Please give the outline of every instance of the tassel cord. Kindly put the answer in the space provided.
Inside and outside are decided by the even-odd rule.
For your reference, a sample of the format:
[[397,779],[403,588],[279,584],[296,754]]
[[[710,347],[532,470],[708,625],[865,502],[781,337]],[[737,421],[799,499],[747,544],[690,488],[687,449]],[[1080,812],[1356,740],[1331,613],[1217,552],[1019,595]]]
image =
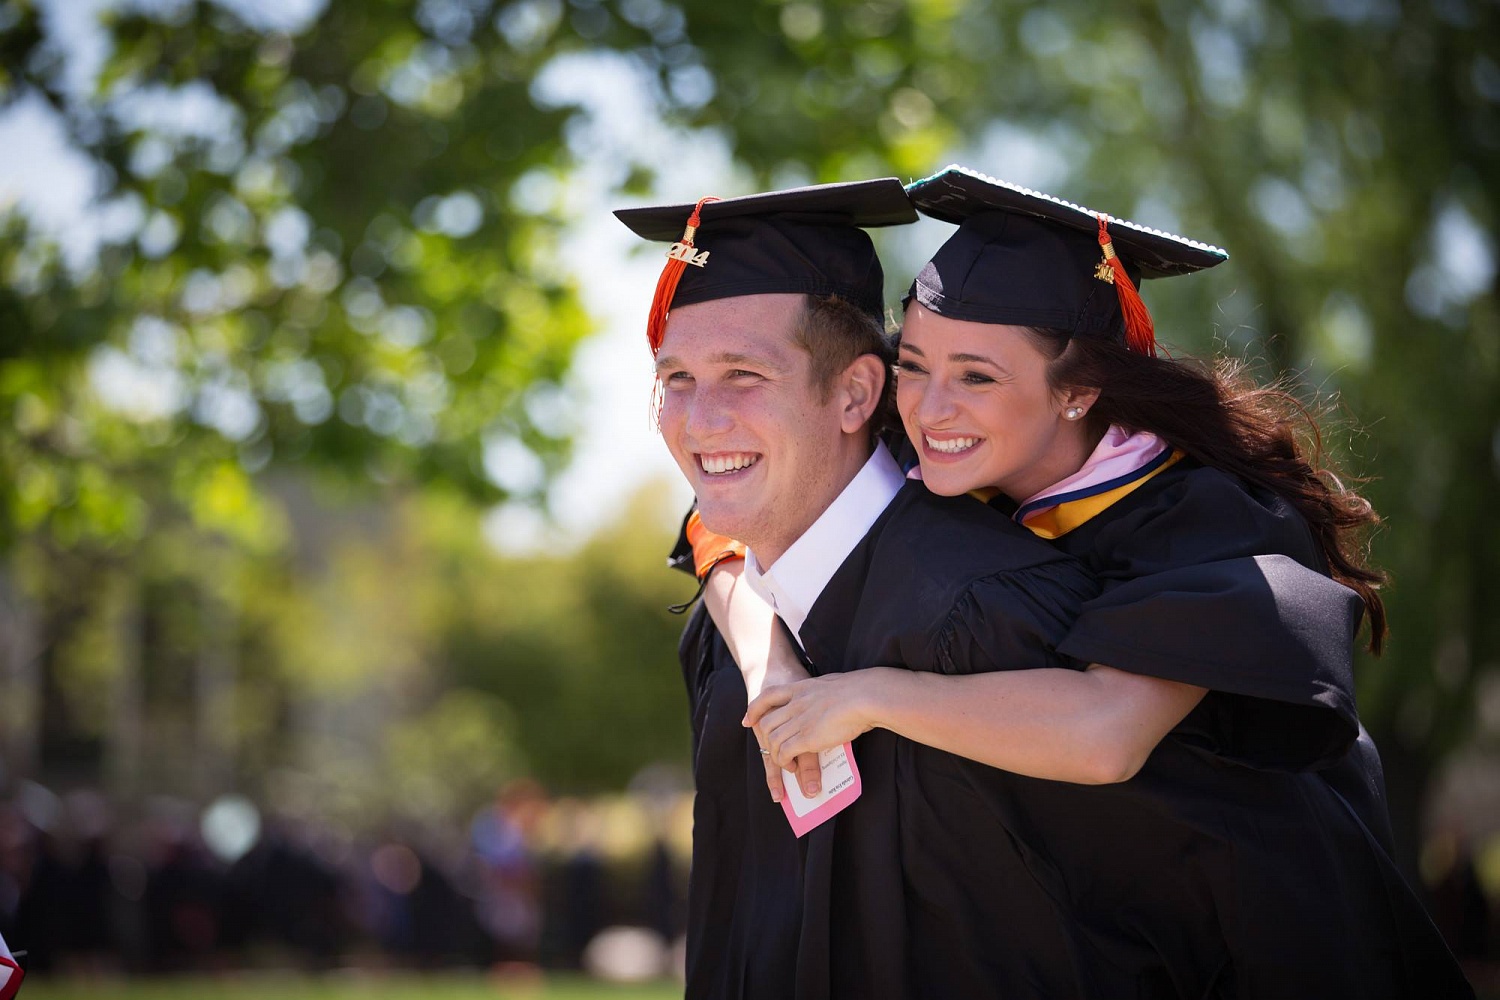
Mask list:
[[1155,353],[1154,323],[1123,263],[1115,252],[1107,227],[1107,217],[1101,214],[1098,218],[1099,225],[1098,240],[1104,255],[1104,261],[1114,273],[1113,283],[1118,296],[1124,320],[1127,347],[1137,353],[1153,357]]

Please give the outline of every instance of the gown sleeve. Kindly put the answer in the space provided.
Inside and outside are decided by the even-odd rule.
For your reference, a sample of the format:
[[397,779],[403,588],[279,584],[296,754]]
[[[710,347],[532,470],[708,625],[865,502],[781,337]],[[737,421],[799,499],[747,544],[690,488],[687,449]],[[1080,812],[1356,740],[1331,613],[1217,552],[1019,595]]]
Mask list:
[[1324,767],[1343,756],[1359,734],[1352,673],[1353,638],[1364,611],[1358,595],[1320,572],[1317,552],[1300,517],[1274,500],[1259,499],[1237,482],[1213,470],[1199,468],[1117,519],[1098,539],[1101,595],[1086,603],[1058,650],[1081,660],[1209,688],[1209,694],[1176,734],[1228,760],[1260,767],[1303,769]]
[[994,574],[973,581],[960,593],[943,623],[933,634],[930,662],[939,673],[960,674],[1056,667],[1081,669],[1088,663],[1058,650],[1085,601],[1097,591],[1094,584],[1075,564],[1068,562]]

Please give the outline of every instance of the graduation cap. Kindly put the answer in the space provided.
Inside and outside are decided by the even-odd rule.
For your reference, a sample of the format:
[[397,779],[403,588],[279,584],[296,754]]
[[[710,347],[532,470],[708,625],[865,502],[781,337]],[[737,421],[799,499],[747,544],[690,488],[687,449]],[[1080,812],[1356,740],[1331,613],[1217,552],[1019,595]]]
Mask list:
[[869,236],[861,228],[914,223],[918,217],[899,179],[886,179],[817,185],[727,199],[704,198],[701,202],[615,210],[615,215],[636,234],[648,240],[672,243],[665,268],[659,280],[648,323],[648,338],[653,352],[659,349],[670,307],[738,296],[785,292],[841,296],[878,319],[883,313],[883,271]]
[[908,194],[920,212],[960,227],[920,271],[907,296],[934,312],[955,319],[1058,329],[1079,336],[1123,338],[1132,350],[1152,355],[1155,343],[1151,318],[1135,289],[1141,280],[1189,273],[1222,263],[1229,256],[1221,249],[1113,217],[952,164],[941,172],[907,186]]

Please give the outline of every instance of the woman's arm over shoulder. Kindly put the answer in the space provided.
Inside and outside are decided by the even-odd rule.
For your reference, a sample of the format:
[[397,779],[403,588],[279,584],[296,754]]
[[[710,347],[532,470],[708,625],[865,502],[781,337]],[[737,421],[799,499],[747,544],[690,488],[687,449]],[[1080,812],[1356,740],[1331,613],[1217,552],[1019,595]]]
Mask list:
[[1162,738],[1195,707],[1206,691],[1202,688],[1093,665],[1084,670],[1048,668],[952,676],[897,670],[861,671],[873,675],[861,695],[867,701],[863,714],[875,725],[919,742],[998,768],[1038,778],[1088,784],[1116,783],[1133,777]]
[[1095,586],[1071,559],[977,578],[961,589],[937,627],[901,646],[907,669],[876,666],[769,689],[750,706],[749,717],[779,763],[795,754],[816,752],[877,726],[918,742],[986,764],[1037,778],[1094,784],[1122,781],[1134,775],[1158,743],[1203,697],[1200,687],[1072,661],[1052,649]]
[[1206,689],[1190,684],[1079,662],[1055,651],[1082,607],[1096,592],[1096,586],[1075,561],[1069,560],[1021,571],[999,573],[974,581],[962,592],[923,655],[925,669],[906,672],[880,671],[861,695],[868,700],[861,712],[871,723],[920,742],[990,765],[1039,778],[1094,784],[1124,781],[1136,773],[1160,740],[1196,706]]

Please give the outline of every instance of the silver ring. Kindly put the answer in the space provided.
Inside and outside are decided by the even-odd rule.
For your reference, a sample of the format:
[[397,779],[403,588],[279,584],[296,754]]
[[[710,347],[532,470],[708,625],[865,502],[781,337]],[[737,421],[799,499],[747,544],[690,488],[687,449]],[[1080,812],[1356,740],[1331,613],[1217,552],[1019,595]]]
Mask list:
[[770,756],[771,752],[767,748],[762,747],[758,749],[762,756]]

